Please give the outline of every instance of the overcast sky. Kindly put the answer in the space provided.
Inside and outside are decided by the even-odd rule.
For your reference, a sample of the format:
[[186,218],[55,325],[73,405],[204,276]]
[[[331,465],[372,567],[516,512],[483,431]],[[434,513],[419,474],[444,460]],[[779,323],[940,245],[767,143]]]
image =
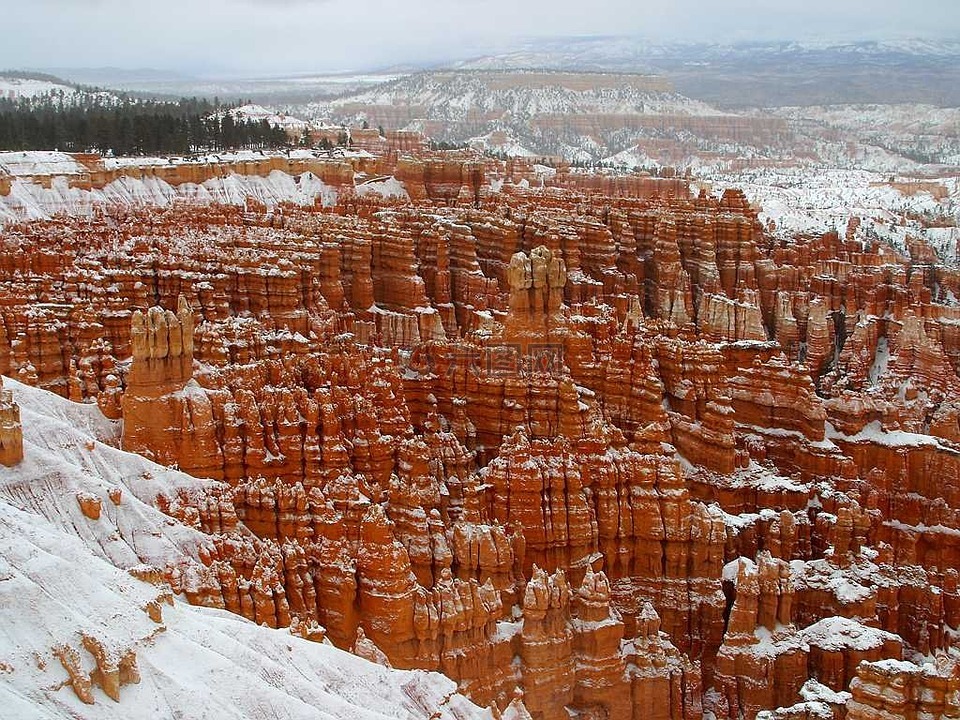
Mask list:
[[391,64],[476,55],[517,38],[596,34],[636,34],[655,41],[684,39],[713,41],[814,39],[844,40],[915,37],[960,38],[960,0],[629,0],[206,0],[0,0],[0,68],[81,67],[161,68],[196,74],[250,73],[265,74],[322,70],[358,70]]

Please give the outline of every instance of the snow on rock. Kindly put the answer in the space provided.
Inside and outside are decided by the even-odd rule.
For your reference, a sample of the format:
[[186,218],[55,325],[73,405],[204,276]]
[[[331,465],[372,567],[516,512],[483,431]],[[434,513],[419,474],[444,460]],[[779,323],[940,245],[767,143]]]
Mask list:
[[533,170],[537,177],[546,179],[555,177],[557,173],[556,168],[551,167],[539,164],[533,164]]
[[870,666],[891,673],[918,674],[923,671],[921,667],[911,662],[892,659],[886,659],[870,663]]
[[821,702],[841,706],[845,705],[850,697],[850,693],[845,691],[835,691],[819,682],[811,677],[802,687],[800,691],[800,696],[807,702]]
[[843,617],[827,617],[801,630],[800,634],[807,643],[825,650],[836,651],[847,649],[866,651],[882,647],[886,644],[898,644],[902,642],[900,637],[889,632],[867,626],[857,620]]
[[798,592],[803,590],[822,591],[833,597],[840,607],[858,606],[876,596],[879,585],[889,581],[880,574],[878,566],[867,556],[864,548],[864,554],[858,557],[848,566],[840,567],[825,559],[791,561],[791,577]]
[[271,207],[286,201],[303,206],[313,205],[318,198],[325,207],[337,202],[337,191],[309,171],[297,177],[275,169],[266,177],[233,173],[205,181],[201,186],[187,182],[176,187],[157,177],[136,178],[124,176],[107,184],[102,190],[71,188],[67,177],[60,176],[52,178],[49,189],[19,177],[12,181],[10,195],[0,195],[0,223],[47,219],[55,215],[90,215],[95,209],[110,206],[134,207],[153,206],[164,207],[176,202],[213,203],[243,205],[249,197]]
[[926,239],[934,248],[937,252],[938,256],[948,260],[952,259],[955,264],[960,264],[960,228],[956,227],[944,227],[942,228],[929,228],[925,230]]
[[137,157],[108,157],[102,158],[103,165],[108,170],[112,170],[132,167],[136,168],[147,167],[171,167],[175,164],[171,158],[161,157],[135,156]]
[[[959,148],[956,132],[960,118],[960,109],[922,104],[848,104],[821,106],[787,107],[768,109],[767,112],[795,121],[813,122],[826,127],[841,130],[848,137],[857,137],[873,145],[876,151],[886,148],[896,149],[903,155],[944,155]],[[898,160],[902,168],[905,157],[886,153],[890,158]],[[874,158],[867,157],[868,162]]]
[[616,168],[623,168],[627,170],[644,169],[654,169],[662,167],[659,163],[642,151],[637,144],[627,149],[603,159],[602,163],[611,165]]
[[[329,646],[308,642],[284,631],[264,628],[224,611],[193,607],[174,599],[172,607],[162,607],[162,624],[155,623],[142,608],[157,599],[158,588],[134,578],[94,556],[79,539],[57,529],[38,515],[18,510],[5,501],[0,502],[0,607],[16,610],[4,618],[0,650],[8,669],[0,678],[0,695],[17,718],[107,718],[204,717],[229,718],[271,717],[294,718],[490,718],[489,712],[480,710],[455,693],[455,684],[443,676],[417,671],[388,670]],[[84,704],[64,681],[67,675],[53,649],[66,644],[78,653],[83,674],[93,667],[93,658],[83,645],[83,636],[94,638],[117,657],[133,651],[140,680],[119,687],[119,702],[112,702],[100,688],[91,689],[93,704]]]
[[876,420],[869,423],[855,435],[848,436],[836,430],[830,423],[826,423],[826,434],[828,439],[849,442],[858,442],[867,441],[889,447],[900,447],[929,445],[936,446],[941,445],[935,436],[915,433],[899,430],[884,430],[880,421]]
[[147,176],[141,179],[123,176],[105,186],[102,192],[107,203],[125,206],[145,206],[149,205],[164,206],[171,204],[179,197],[175,188],[158,178]]
[[945,197],[936,197],[927,191],[904,194],[902,187],[911,185],[911,179],[885,172],[798,165],[794,167],[766,168],[729,172],[712,167],[698,169],[696,175],[702,180],[709,180],[715,193],[720,194],[725,188],[740,188],[758,210],[761,221],[772,226],[776,235],[789,237],[796,233],[819,233],[835,231],[843,238],[851,218],[861,219],[855,235],[860,240],[880,239],[900,252],[905,251],[908,237],[925,239],[933,245],[944,263],[957,264],[957,233],[955,227],[928,227],[915,218],[941,218],[949,225],[957,221],[956,198],[950,191],[954,184],[946,177],[936,180],[948,191]]
[[470,138],[467,144],[475,150],[502,154],[507,157],[517,157],[534,158],[539,156],[539,154],[524,147],[516,137],[502,131],[496,130],[481,136]]
[[401,182],[392,176],[382,180],[375,180],[361,184],[356,187],[356,193],[361,196],[366,195],[378,195],[385,198],[394,198],[409,199],[408,193]]
[[0,152],[0,171],[13,176],[62,175],[77,175],[88,172],[86,168],[69,154],[56,151],[22,151]]
[[[189,493],[201,490],[211,483],[156,464],[140,456],[116,449],[120,438],[118,424],[104,418],[95,405],[73,403],[54,394],[4,378],[4,387],[10,390],[20,407],[25,459],[0,475],[0,500],[41,515],[53,526],[64,532],[79,536],[90,552],[123,569],[143,564],[162,566],[170,565],[185,557],[196,558],[198,548],[207,538],[201,533],[175,522],[154,507],[153,502],[160,492],[173,498],[180,490]],[[84,516],[78,500],[79,494],[99,498],[104,511],[99,521],[91,524]],[[110,490],[121,490],[122,502],[116,506],[109,498]]]
[[796,718],[805,718],[811,720],[834,720],[835,714],[828,704],[818,701],[807,701],[785,708],[781,708],[771,711],[762,711],[756,715],[756,720],[786,720]]
[[533,71],[517,74],[458,72],[423,72],[323,103],[313,103],[303,107],[306,114],[318,116],[353,112],[359,106],[404,106],[424,109],[424,116],[436,120],[462,121],[478,111],[512,117],[530,117],[543,114],[596,113],[621,114],[715,116],[727,114],[705,103],[666,90],[656,79],[633,75],[619,76],[597,75],[588,88],[580,84],[568,85],[565,76]]
[[309,123],[299,118],[272,110],[256,104],[248,104],[233,109],[229,113],[237,120],[243,122],[260,122],[265,121],[272,127],[282,129],[291,134],[300,134],[309,127]]
[[[190,606],[171,595],[168,587],[140,581],[124,570],[143,560],[191,552],[202,534],[162,514],[142,499],[158,491],[172,492],[206,483],[105,444],[116,441],[117,428],[92,405],[79,405],[5,378],[22,410],[26,459],[0,478],[0,681],[3,716],[22,719],[199,717],[356,718],[492,719],[458,693],[454,682],[433,672],[389,670],[329,646],[257,625],[225,611]],[[103,498],[103,513],[96,521],[82,516],[76,498],[79,492]],[[122,487],[121,503],[107,502],[107,493]]]
[[874,361],[869,372],[869,378],[871,385],[878,385],[880,379],[886,375],[890,357],[890,351],[887,337],[881,337],[878,340]]

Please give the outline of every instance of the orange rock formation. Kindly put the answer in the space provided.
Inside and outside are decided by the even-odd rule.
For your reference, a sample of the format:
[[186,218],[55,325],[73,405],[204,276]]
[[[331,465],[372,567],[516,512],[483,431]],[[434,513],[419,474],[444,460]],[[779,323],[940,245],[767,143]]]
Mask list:
[[[543,720],[568,717],[663,718],[815,717],[844,708],[849,718],[949,716],[954,671],[915,669],[907,660],[955,653],[960,622],[960,446],[960,333],[945,291],[960,295],[958,274],[884,248],[831,234],[785,242],[768,237],[741,193],[692,197],[666,181],[611,189],[566,177],[537,192],[507,181],[493,193],[488,174],[523,176],[522,163],[493,167],[455,154],[407,158],[393,167],[411,201],[344,193],[331,210],[285,208],[283,217],[222,207],[159,209],[19,225],[0,232],[0,370],[123,418],[123,446],[188,472],[221,481],[208,495],[159,495],[158,507],[208,535],[201,562],[162,570],[174,593],[338,645],[394,667],[441,669],[475,700]],[[19,461],[17,412],[5,395],[0,404],[0,444],[4,463]],[[77,498],[90,518],[102,510]],[[832,700],[810,700],[818,687]]]

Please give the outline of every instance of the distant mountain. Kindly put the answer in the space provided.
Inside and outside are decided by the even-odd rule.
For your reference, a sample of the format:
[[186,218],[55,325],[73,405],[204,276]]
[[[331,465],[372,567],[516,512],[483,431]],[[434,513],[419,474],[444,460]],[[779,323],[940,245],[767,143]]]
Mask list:
[[428,72],[409,76],[334,100],[330,104],[334,111],[361,114],[367,106],[369,114],[376,116],[378,112],[393,114],[408,112],[411,118],[425,118],[454,122],[484,122],[496,118],[526,119],[547,114],[648,114],[711,115],[718,113],[713,108],[675,93],[669,82],[660,77],[631,73],[604,73],[516,71],[458,71]]
[[123,101],[122,93],[78,84],[49,73],[15,70],[0,70],[0,100],[18,102],[27,101],[34,109],[51,101],[56,105],[62,104],[66,107],[75,107],[95,101],[103,105],[117,105]]
[[[286,114],[337,123],[416,129],[439,142],[466,145],[501,156],[560,156],[573,163],[655,169],[661,166],[685,168],[707,163],[770,163],[803,161],[877,170],[909,170],[921,165],[952,165],[960,150],[957,134],[957,110],[932,103],[893,103],[896,71],[878,93],[887,99],[871,104],[844,102],[755,104],[706,102],[672,88],[678,76],[687,86],[699,81],[705,91],[773,96],[778,83],[788,85],[781,93],[784,98],[804,87],[821,95],[854,97],[839,84],[842,75],[856,85],[868,63],[800,70],[811,77],[791,89],[784,78],[789,69],[786,62],[764,74],[757,54],[749,54],[749,67],[722,77],[713,70],[720,61],[693,62],[686,77],[679,72],[654,75],[620,71],[525,70],[517,69],[451,69],[422,72],[328,100],[284,107]],[[782,51],[793,55],[809,52],[822,59],[816,46],[805,48],[795,45]],[[859,50],[833,51],[889,56],[874,46],[866,45]],[[594,42],[588,47],[596,59],[603,48]],[[610,55],[625,56],[622,43],[610,51]],[[579,52],[571,46],[564,63]],[[821,88],[832,77],[833,89]],[[722,51],[703,47],[701,54]]]
[[74,83],[165,97],[196,96],[234,101],[242,99],[264,104],[303,104],[368,89],[383,81],[427,71],[448,70],[541,70],[656,74],[667,78],[678,93],[721,107],[733,108],[864,103],[922,103],[944,107],[960,106],[960,40],[913,39],[839,42],[801,41],[721,43],[657,42],[631,36],[581,36],[531,40],[504,44],[481,55],[455,57],[443,63],[406,64],[357,73],[295,72],[283,77],[247,77],[225,74],[193,75],[160,69],[82,68],[50,68],[43,70]]
[[455,62],[453,66],[460,69],[535,69],[650,72],[662,61],[698,62],[806,57],[821,60],[832,57],[836,59],[871,58],[889,61],[922,58],[960,59],[960,41],[920,40],[833,42],[801,41],[722,43],[656,43],[630,36],[589,36],[528,41],[516,49]]
[[920,40],[837,42],[758,42],[727,44],[683,43],[652,43],[636,37],[585,37],[531,41],[512,51],[464,60],[453,65],[461,69],[516,69],[521,68],[660,73],[669,78],[680,93],[711,103],[735,107],[860,103],[926,103],[942,106],[960,106],[960,41]]
[[645,127],[680,126],[686,129],[704,117],[726,117],[724,112],[675,92],[663,77],[632,73],[592,73],[541,71],[504,71],[448,70],[419,73],[334,99],[296,108],[306,116],[348,123],[368,122],[370,126],[407,127],[425,130],[434,140],[458,143],[472,142],[494,150],[484,136],[500,137],[503,153],[541,155],[561,155],[572,160],[595,160],[635,142],[635,131]]
[[127,69],[112,67],[101,67],[97,68],[48,68],[44,71],[60,77],[66,78],[75,83],[91,86],[104,87],[120,87],[142,83],[173,82],[185,82],[196,79],[188,75],[171,71],[151,68]]
[[34,80],[66,85],[70,84],[55,74],[30,70],[14,69],[0,69],[0,76],[9,79]]
[[380,83],[406,73],[397,72],[359,73],[297,73],[275,77],[252,77],[229,75],[192,75],[154,68],[128,69],[108,67],[104,68],[50,68],[46,71],[86,86],[101,87],[157,99],[174,99],[182,97],[215,98],[228,102],[248,101],[271,104],[305,103],[321,98],[327,98]]

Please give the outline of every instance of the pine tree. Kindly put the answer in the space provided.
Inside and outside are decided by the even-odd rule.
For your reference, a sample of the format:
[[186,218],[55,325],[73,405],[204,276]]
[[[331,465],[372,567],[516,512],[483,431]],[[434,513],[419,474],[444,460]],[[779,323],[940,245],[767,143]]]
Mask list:
[[228,147],[275,148],[290,145],[283,128],[272,128],[266,121],[256,122],[240,121],[225,112],[217,113],[218,103],[195,98],[171,102],[149,101],[121,97],[118,101],[107,104],[97,95],[81,95],[71,104],[65,103],[61,94],[53,93],[45,97],[18,100],[0,99],[0,150],[59,149],[70,152],[86,151],[113,152],[117,154],[146,153],[183,153]]

